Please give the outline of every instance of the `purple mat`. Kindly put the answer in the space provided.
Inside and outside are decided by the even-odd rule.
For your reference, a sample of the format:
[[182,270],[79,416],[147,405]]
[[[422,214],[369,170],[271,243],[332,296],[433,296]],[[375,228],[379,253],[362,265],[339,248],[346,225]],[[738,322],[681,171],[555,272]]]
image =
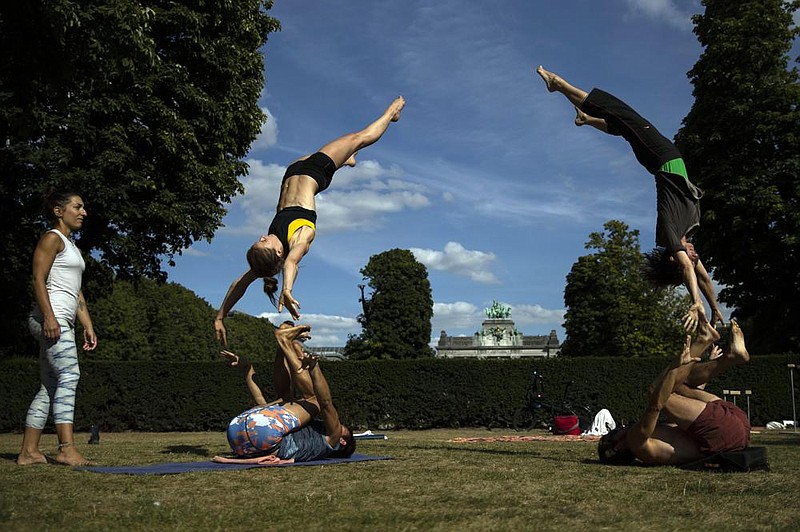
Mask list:
[[200,462],[174,462],[132,466],[89,466],[75,467],[74,470],[113,474],[146,475],[161,475],[208,471],[228,471],[254,468],[329,465],[345,463],[392,459],[388,456],[371,456],[356,453],[347,458],[333,458],[304,462],[272,465],[250,464],[246,463],[240,464],[217,463],[212,461]]

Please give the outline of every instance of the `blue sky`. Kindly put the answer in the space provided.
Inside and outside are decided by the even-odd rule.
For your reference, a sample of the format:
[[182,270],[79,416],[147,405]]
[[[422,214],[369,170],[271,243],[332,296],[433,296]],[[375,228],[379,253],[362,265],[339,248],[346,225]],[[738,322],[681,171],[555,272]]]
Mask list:
[[[534,70],[539,63],[585,90],[598,86],[623,98],[671,138],[693,103],[687,75],[702,51],[693,33],[690,17],[702,8],[694,0],[496,0],[385,1],[381,0],[276,0],[270,15],[281,21],[282,31],[272,34],[264,48],[266,85],[259,103],[269,116],[248,157],[250,174],[242,180],[246,193],[235,198],[212,243],[198,242],[167,268],[170,280],[184,285],[218,308],[231,281],[246,270],[245,250],[267,228],[274,213],[281,178],[287,165],[344,133],[358,130],[379,116],[392,99],[403,94],[407,103],[400,121],[391,126],[380,142],[360,152],[358,167],[338,170],[330,188],[317,197],[317,238],[302,263],[293,295],[301,302],[301,322],[312,324],[312,346],[344,345],[349,333],[358,333],[360,270],[373,255],[392,248],[408,248],[427,266],[434,299],[433,338],[443,329],[450,335],[471,335],[479,329],[484,309],[496,299],[510,306],[518,329],[527,334],[547,334],[554,328],[563,342],[563,291],[566,277],[591,232],[600,231],[605,221],[618,218],[639,231],[643,250],[654,244],[655,192],[653,178],[635,161],[625,140],[573,125],[574,110],[562,96],[548,93]],[[275,320],[278,314],[255,283],[235,309]]]

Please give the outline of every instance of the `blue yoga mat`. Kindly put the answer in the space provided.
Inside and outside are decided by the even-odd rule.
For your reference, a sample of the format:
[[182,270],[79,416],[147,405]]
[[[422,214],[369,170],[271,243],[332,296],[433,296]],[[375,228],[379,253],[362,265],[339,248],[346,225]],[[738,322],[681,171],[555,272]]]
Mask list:
[[219,463],[210,461],[204,462],[172,462],[133,466],[83,466],[73,468],[76,470],[112,474],[147,475],[161,475],[208,471],[228,471],[255,468],[330,465],[343,463],[357,462],[392,459],[388,456],[371,456],[356,453],[347,458],[331,458],[313,461],[271,465],[251,464],[245,463],[239,464]]

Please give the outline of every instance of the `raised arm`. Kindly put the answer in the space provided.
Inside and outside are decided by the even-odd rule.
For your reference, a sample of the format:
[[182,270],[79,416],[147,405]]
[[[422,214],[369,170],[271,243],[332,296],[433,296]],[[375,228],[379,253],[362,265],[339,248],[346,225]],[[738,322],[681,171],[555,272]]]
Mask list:
[[258,277],[250,269],[231,284],[228,290],[214,321],[215,336],[218,341],[221,341],[224,346],[227,346],[227,335],[223,321],[232,308],[241,298],[245,293],[247,289]]
[[708,303],[711,311],[711,317],[710,322],[713,327],[717,320],[724,324],[724,319],[718,305],[712,282],[708,273],[701,261],[698,258],[698,261],[695,270],[698,286]]
[[630,430],[627,436],[631,451],[637,456],[651,454],[658,452],[653,448],[654,444],[651,439],[655,430],[660,415],[671,395],[680,385],[684,383],[689,374],[694,363],[701,359],[691,356],[691,337],[687,336],[681,353],[662,375],[659,381],[655,383],[650,393],[648,405],[642,417]]
[[292,242],[292,247],[284,262],[282,276],[282,288],[277,307],[280,313],[284,306],[293,318],[297,321],[300,317],[298,310],[300,307],[300,302],[295,299],[292,294],[293,286],[296,280],[298,269],[298,264],[309,250],[314,234],[310,229],[304,236],[302,240]]
[[695,271],[695,267],[688,255],[684,250],[680,250],[673,255],[680,269],[685,286],[692,300],[692,304],[684,318],[684,326],[687,331],[694,331],[699,324],[707,320],[703,303],[700,299],[700,294],[698,286],[698,280]]
[[267,405],[267,402],[260,387],[255,383],[254,379],[255,371],[251,363],[245,357],[241,357],[230,351],[222,350],[220,354],[228,363],[232,367],[240,369],[245,375],[245,380],[248,390],[257,406]]

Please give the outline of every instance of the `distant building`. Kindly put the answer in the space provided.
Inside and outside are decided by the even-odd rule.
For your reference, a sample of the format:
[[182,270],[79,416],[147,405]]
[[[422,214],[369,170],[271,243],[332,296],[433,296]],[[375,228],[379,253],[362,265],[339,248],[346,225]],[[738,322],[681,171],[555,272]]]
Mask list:
[[345,347],[328,347],[330,346],[322,347],[310,346],[304,345],[304,351],[317,356],[325,360],[330,360],[337,361],[346,360],[344,353]]
[[550,335],[524,335],[515,328],[514,322],[510,317],[510,309],[495,301],[491,307],[484,310],[487,317],[483,322],[481,330],[469,337],[457,337],[449,336],[442,330],[436,347],[437,357],[446,358],[476,358],[480,359],[497,358],[517,358],[540,357],[547,358],[557,356],[560,347],[560,343],[555,330],[551,330]]

